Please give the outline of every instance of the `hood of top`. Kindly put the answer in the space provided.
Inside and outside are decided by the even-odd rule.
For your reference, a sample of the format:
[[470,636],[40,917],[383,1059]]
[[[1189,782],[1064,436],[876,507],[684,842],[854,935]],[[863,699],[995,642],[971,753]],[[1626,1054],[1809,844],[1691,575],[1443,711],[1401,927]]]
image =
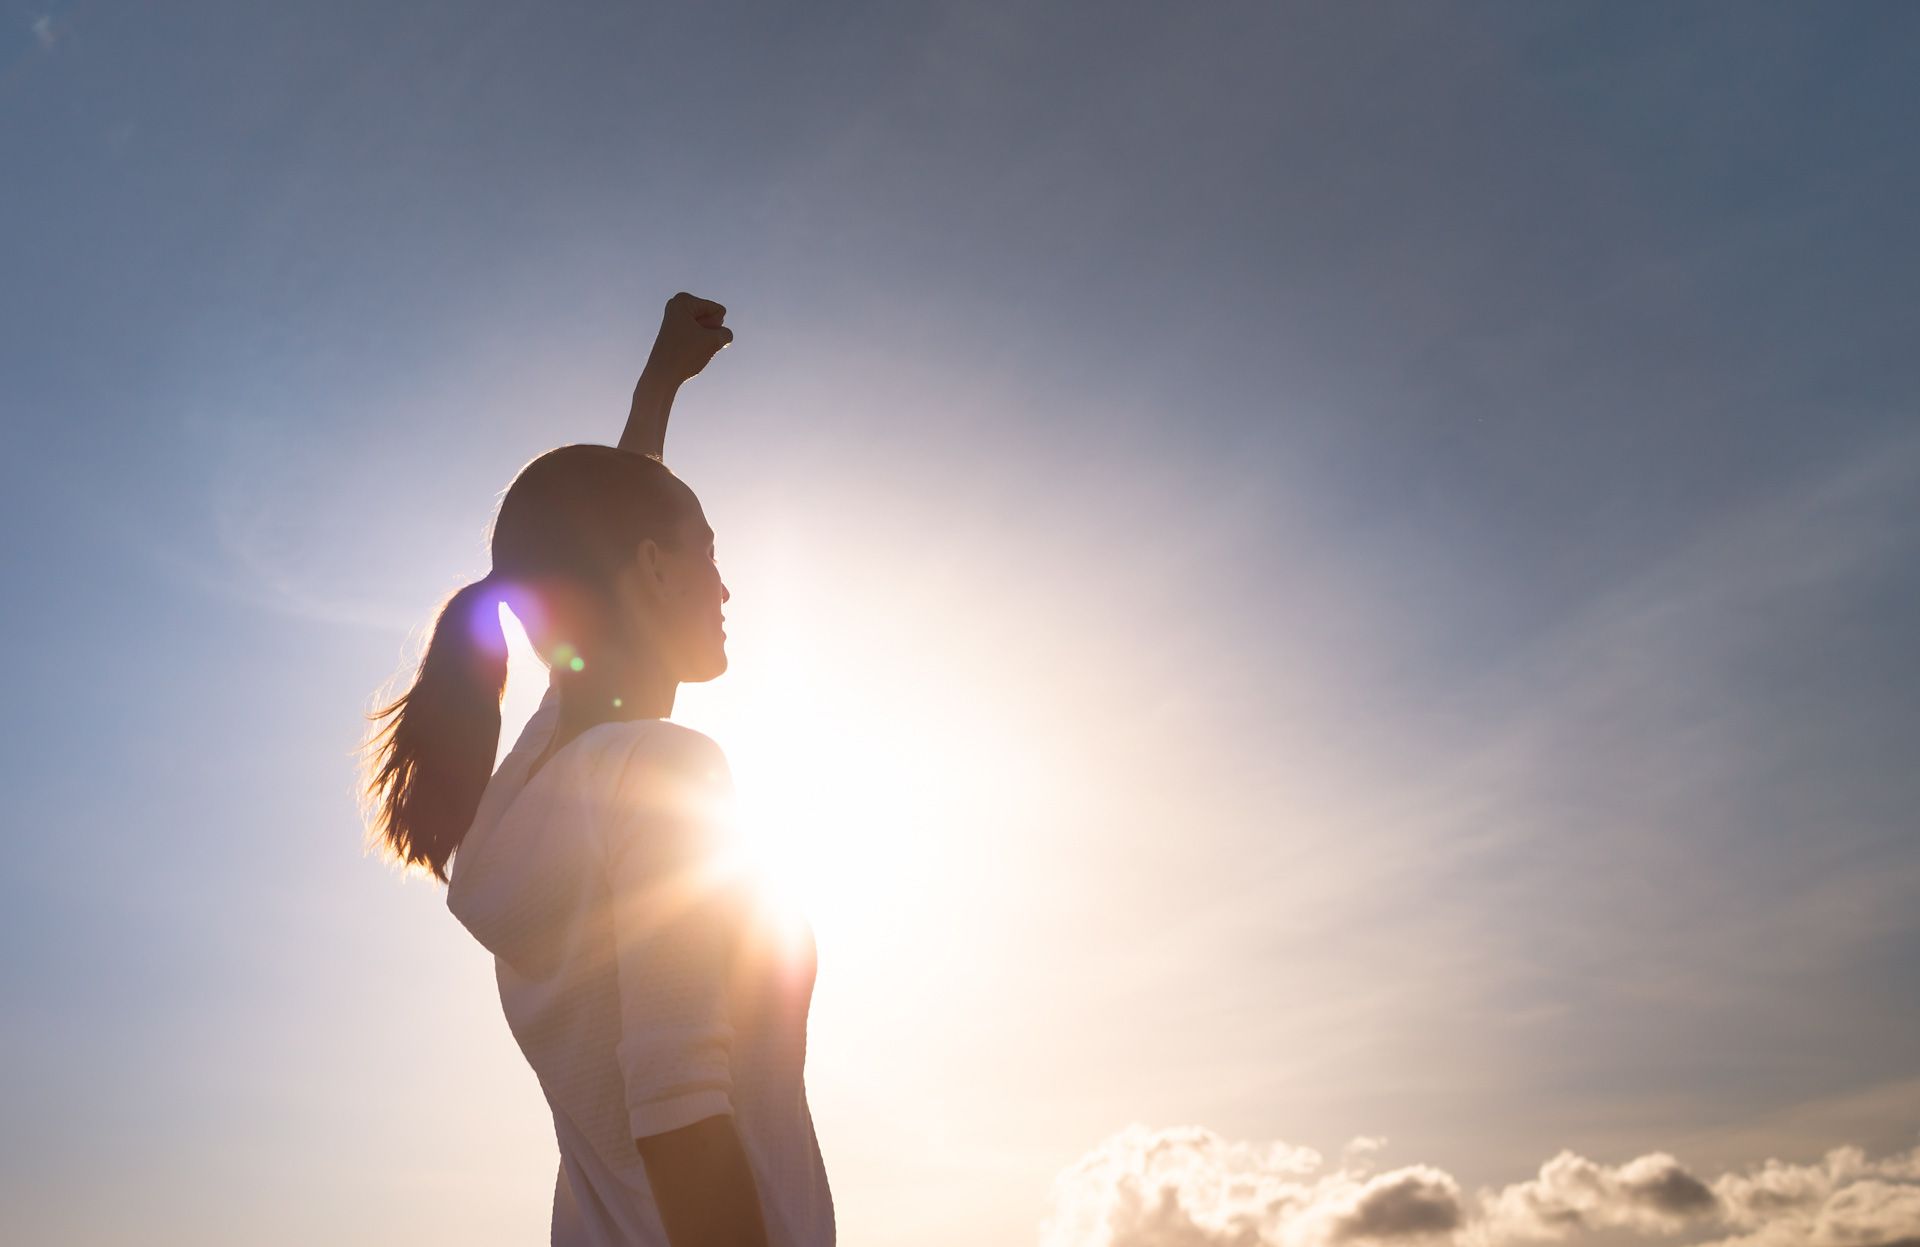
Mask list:
[[[484,792],[474,820],[451,861],[446,904],[458,920],[494,955],[517,965],[534,956],[551,926],[551,911],[564,903],[560,891],[568,855],[532,822],[536,811],[516,808],[516,801],[529,782],[529,769],[546,748],[558,723],[558,692],[550,687],[513,746],[495,771]],[[568,760],[557,755],[548,760],[534,779],[544,783],[556,777],[547,773]]]

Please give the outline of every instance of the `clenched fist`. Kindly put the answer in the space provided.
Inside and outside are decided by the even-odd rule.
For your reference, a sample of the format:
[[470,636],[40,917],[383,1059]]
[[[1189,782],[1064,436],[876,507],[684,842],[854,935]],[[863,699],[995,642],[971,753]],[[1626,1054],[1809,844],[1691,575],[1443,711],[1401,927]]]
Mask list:
[[667,383],[677,384],[698,375],[716,353],[733,341],[733,331],[723,325],[726,308],[720,304],[682,291],[672,296],[666,303],[660,328],[645,369]]

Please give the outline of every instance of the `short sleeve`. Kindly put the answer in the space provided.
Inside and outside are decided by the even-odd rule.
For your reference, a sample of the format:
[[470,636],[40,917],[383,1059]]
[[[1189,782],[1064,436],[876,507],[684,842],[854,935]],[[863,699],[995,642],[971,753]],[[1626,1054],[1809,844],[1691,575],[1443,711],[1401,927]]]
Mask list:
[[709,739],[675,725],[649,725],[625,760],[606,848],[616,954],[621,1036],[617,1050],[631,1132],[636,1139],[676,1129],[703,1119],[732,1113],[731,1057],[735,1034],[726,1006],[735,915],[720,858],[719,809],[730,787],[723,756]]

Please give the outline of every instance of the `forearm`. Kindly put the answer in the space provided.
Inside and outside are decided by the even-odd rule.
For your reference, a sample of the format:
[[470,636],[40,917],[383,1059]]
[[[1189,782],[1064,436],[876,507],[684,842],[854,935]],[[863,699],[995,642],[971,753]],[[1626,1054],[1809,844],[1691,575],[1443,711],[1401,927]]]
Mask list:
[[719,1115],[658,1135],[636,1140],[660,1216],[672,1247],[767,1247],[767,1236],[755,1179],[731,1115]]
[[680,383],[669,379],[650,362],[636,385],[626,424],[617,445],[620,449],[640,452],[659,458],[663,456],[665,434],[669,417]]
[[669,298],[663,310],[661,326],[634,391],[628,419],[617,447],[662,459],[667,422],[678,390],[685,381],[699,374],[714,355],[733,340],[733,331],[724,326],[725,307],[682,291]]

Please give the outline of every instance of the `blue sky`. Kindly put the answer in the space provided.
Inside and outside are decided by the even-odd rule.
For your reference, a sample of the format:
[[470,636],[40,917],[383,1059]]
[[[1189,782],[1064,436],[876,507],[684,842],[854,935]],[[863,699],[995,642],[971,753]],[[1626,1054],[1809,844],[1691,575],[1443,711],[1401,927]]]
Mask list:
[[[545,1224],[553,1139],[475,947],[430,890],[360,856],[350,756],[366,706],[443,594],[484,570],[488,510],[520,464],[558,442],[612,439],[664,296],[682,287],[726,301],[740,338],[683,396],[666,457],[706,502],[732,592],[733,671],[680,701],[766,808],[843,836],[815,854],[864,886],[817,899],[821,959],[808,1083],[847,1241],[1034,1242],[1144,1189],[1153,1139],[1183,1160],[1181,1221],[1107,1220],[1113,1243],[1213,1242],[1205,1177],[1248,1167],[1278,1191],[1322,1163],[1273,1243],[1340,1242],[1365,1203],[1444,1176],[1464,1235],[1525,1242],[1520,1206],[1569,1197],[1562,1148],[1599,1167],[1593,1233],[1838,1245],[1817,1201],[1761,1218],[1756,1165],[1890,1190],[1869,1228],[1897,1227],[1920,1176],[1919,836],[1920,443],[1913,307],[1920,10],[1901,5],[983,5],[13,6],[0,33],[0,436],[13,704],[3,904],[5,1237],[47,1242],[322,1242],[525,1241]],[[1667,1153],[1716,1193],[1714,1216],[1635,1203],[1634,1160]]]

